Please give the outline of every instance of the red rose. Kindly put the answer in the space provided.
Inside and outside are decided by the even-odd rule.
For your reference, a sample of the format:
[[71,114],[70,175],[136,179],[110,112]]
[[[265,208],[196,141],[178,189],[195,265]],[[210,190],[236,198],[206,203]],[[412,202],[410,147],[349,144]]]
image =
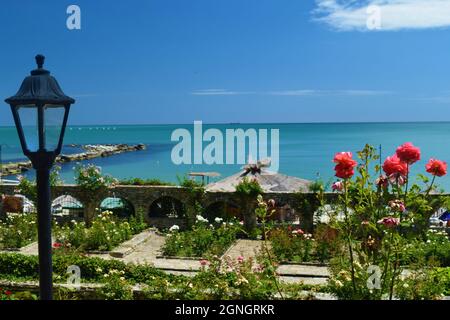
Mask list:
[[334,157],[333,162],[340,164],[341,163],[354,163],[356,167],[356,161],[352,159],[352,153],[350,152],[338,152],[340,153],[336,153]]
[[435,159],[430,159],[428,163],[426,165],[426,171],[431,174],[435,176],[441,177],[447,174],[447,164],[446,162]]
[[395,154],[396,155],[390,156],[392,157],[387,157],[382,167],[385,173],[389,176],[393,174],[399,174],[405,176],[407,175],[408,171],[407,164],[403,161]]
[[339,178],[345,179],[350,178],[354,175],[354,171],[352,167],[343,166],[338,164],[338,165],[335,166],[335,176]]
[[345,179],[352,177],[354,174],[354,167],[356,167],[357,163],[356,161],[352,159],[352,153],[350,152],[339,152],[341,153],[336,153],[334,157],[333,162],[336,163],[335,170],[336,171],[335,175],[340,178]]
[[413,144],[409,142],[407,142],[397,148],[396,153],[396,154],[400,159],[400,160],[409,164],[410,165],[414,163],[419,160],[420,160],[420,149],[417,147],[413,146]]

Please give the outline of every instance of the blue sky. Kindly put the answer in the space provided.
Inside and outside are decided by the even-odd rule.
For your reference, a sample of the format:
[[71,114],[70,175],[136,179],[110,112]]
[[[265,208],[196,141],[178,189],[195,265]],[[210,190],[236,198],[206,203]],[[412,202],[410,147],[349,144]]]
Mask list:
[[[117,0],[41,0],[3,0],[0,12],[0,38],[2,44],[0,82],[0,97],[6,98],[16,92],[22,80],[34,66],[34,57],[38,52],[47,56],[46,66],[57,78],[65,92],[78,100],[70,115],[71,124],[190,123],[196,119],[211,123],[249,122],[450,121],[450,0],[298,0]],[[66,29],[67,7],[76,3],[81,9],[81,30]],[[366,24],[368,5],[376,5],[381,11],[381,29],[368,31]],[[0,110],[0,125],[12,125],[12,120],[6,104]]]

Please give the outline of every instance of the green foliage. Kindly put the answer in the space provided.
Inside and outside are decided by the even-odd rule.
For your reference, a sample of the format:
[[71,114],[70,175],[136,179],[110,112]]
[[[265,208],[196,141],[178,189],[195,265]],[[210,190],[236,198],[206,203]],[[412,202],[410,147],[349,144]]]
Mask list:
[[225,222],[220,218],[216,218],[212,224],[209,224],[208,220],[198,215],[197,217],[197,221],[190,231],[179,232],[177,226],[173,226],[166,238],[166,241],[162,250],[163,254],[169,256],[196,257],[203,257],[207,255],[221,255],[236,239],[237,234],[242,231],[239,223],[235,221]]
[[[37,203],[37,191],[36,182],[28,179],[23,176],[18,176],[19,183],[16,187],[16,192],[28,198],[31,202]],[[59,176],[60,171],[62,167],[55,165],[50,172],[50,177],[49,175],[50,182],[50,186],[54,186],[61,185],[62,181]]]
[[237,194],[242,197],[256,198],[259,195],[263,193],[263,191],[260,185],[256,179],[248,179],[247,177],[243,177],[245,178],[236,186],[236,194]]
[[450,267],[445,267],[447,268],[435,268],[433,272],[435,276],[439,278],[442,283],[444,287],[444,289],[443,294],[446,296],[450,296]]
[[163,181],[159,179],[154,178],[150,179],[134,178],[128,178],[130,179],[119,180],[118,184],[121,185],[126,185],[147,186],[173,186],[176,185],[170,182]]
[[[331,227],[336,229],[340,240],[345,246],[346,250],[331,260],[330,268],[331,276],[329,281],[331,292],[341,299],[369,299],[392,298],[401,293],[395,290],[399,290],[400,276],[403,270],[402,262],[415,262],[417,269],[424,269],[429,265],[431,258],[446,263],[448,248],[447,241],[441,240],[428,243],[424,242],[426,238],[426,231],[431,214],[444,205],[447,200],[443,197],[430,197],[429,193],[433,186],[429,184],[424,190],[419,184],[402,184],[399,179],[392,179],[384,185],[371,178],[371,173],[375,172],[377,177],[381,176],[381,168],[378,164],[374,166],[370,165],[380,159],[372,146],[366,145],[362,151],[358,152],[359,162],[357,169],[358,174],[352,179],[346,179],[342,181],[343,189],[336,198],[337,202],[330,207],[319,211],[328,215]],[[380,289],[370,289],[366,282],[371,275],[368,271],[370,266],[377,266],[381,272]],[[425,186],[428,179],[422,179]]]
[[271,229],[268,236],[271,243],[272,250],[276,258],[280,261],[303,262],[309,262],[316,259],[313,255],[314,245],[314,240],[311,235],[298,228],[293,228],[290,226],[284,226]]
[[434,300],[441,299],[446,288],[448,289],[448,273],[445,273],[439,270],[429,269],[423,269],[419,270],[416,270],[401,278],[399,282],[396,285],[395,291],[398,298],[404,300]]
[[[89,257],[78,254],[73,253],[69,254],[59,254],[53,255],[53,269],[55,279],[59,279],[64,283],[68,277],[67,268],[73,265],[80,267],[82,282],[98,282],[103,283],[109,270],[113,270],[124,271],[123,276],[131,283],[139,283],[148,281],[155,277],[161,277],[165,279],[170,279],[174,277],[147,265],[141,265],[127,264],[118,260],[107,260],[95,257]],[[8,279],[12,277],[30,279],[38,279],[39,276],[38,271],[38,256],[30,256],[17,253],[0,253],[0,277]]]
[[121,243],[131,238],[132,234],[131,224],[126,221],[121,221],[114,218],[112,212],[108,211],[104,211],[97,215],[94,219],[90,228],[87,228],[84,222],[80,222],[72,221],[72,226],[67,225],[61,226],[55,226],[54,230],[54,234],[56,238],[56,242],[62,244],[64,248],[71,247],[69,248],[85,251],[92,250],[109,251]]
[[99,298],[102,298],[106,300],[133,300],[133,292],[132,287],[126,279],[125,276],[125,271],[121,270],[111,269],[104,275],[104,285],[98,292]]
[[204,185],[200,182],[197,182],[196,180],[188,178],[187,176],[181,176],[183,177],[177,176],[178,182],[178,184],[182,187],[189,189],[193,191],[197,190],[199,191],[202,189],[204,189]]
[[143,231],[148,228],[148,225],[145,220],[144,216],[145,214],[143,209],[139,208],[134,215],[129,218],[129,223],[131,230],[132,234],[137,234]]
[[11,291],[7,290],[2,290],[4,289],[0,288],[0,301],[12,300],[16,300],[14,295]]
[[117,180],[112,177],[108,175],[102,175],[101,168],[92,164],[84,165],[79,164],[74,168],[75,172],[75,183],[79,186],[84,190],[88,192],[95,192],[100,190],[105,189],[112,185],[117,184]]
[[17,213],[10,213],[7,217],[4,222],[0,222],[0,249],[17,249],[27,245],[37,240],[37,235],[36,214],[28,213],[21,214]]
[[445,231],[429,230],[426,235],[425,239],[412,239],[405,245],[403,254],[402,263],[406,265],[412,264],[435,265],[443,267],[450,267],[450,241],[446,232]]
[[205,189],[203,184],[196,181],[185,176],[181,178],[178,176],[179,185],[184,188],[188,191],[189,196],[186,202],[186,213],[188,220],[189,227],[195,223],[195,219],[196,215],[201,215],[204,213],[204,209],[201,204],[203,198],[205,193]]

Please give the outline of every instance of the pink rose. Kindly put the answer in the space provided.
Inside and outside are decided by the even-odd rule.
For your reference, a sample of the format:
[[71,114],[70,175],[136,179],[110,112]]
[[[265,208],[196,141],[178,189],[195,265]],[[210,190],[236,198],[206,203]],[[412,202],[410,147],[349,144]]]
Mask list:
[[390,217],[385,217],[381,219],[376,223],[381,224],[385,225],[384,226],[388,228],[392,228],[399,225],[400,221],[398,218]]
[[344,183],[341,181],[337,181],[332,184],[332,190],[335,191],[342,191],[344,187]]

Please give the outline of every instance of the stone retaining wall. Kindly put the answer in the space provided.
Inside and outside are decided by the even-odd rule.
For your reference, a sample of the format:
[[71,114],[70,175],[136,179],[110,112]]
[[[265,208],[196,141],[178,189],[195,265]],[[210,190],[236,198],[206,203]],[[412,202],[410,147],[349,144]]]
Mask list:
[[[182,219],[178,218],[169,218],[153,217],[149,216],[150,208],[155,201],[163,197],[169,197],[177,200],[185,207],[185,211],[195,215],[196,211],[192,206],[192,194],[190,190],[179,186],[144,186],[122,185],[115,186],[103,191],[95,192],[86,192],[76,185],[65,185],[61,186],[52,187],[52,200],[64,195],[69,195],[75,198],[83,205],[84,217],[85,221],[89,223],[95,214],[96,208],[100,208],[100,204],[105,198],[110,197],[120,198],[129,202],[133,207],[135,212],[142,212],[147,222],[152,225],[166,227],[175,224],[182,225],[187,224],[196,218],[187,216]],[[314,213],[320,205],[315,194],[311,193],[298,193],[277,192],[273,193],[267,193],[263,195],[266,200],[270,199],[274,199],[279,206],[287,205],[294,210],[300,221],[301,227],[307,230],[312,230]],[[236,194],[227,192],[207,192],[198,200],[204,209],[213,204],[218,202],[232,204],[238,208],[242,208],[240,200]],[[9,185],[0,185],[0,193],[7,195],[13,195],[15,186]],[[324,196],[326,201],[332,202],[338,195],[331,193],[326,193]],[[243,216],[244,220],[255,219],[254,215],[244,212]]]

